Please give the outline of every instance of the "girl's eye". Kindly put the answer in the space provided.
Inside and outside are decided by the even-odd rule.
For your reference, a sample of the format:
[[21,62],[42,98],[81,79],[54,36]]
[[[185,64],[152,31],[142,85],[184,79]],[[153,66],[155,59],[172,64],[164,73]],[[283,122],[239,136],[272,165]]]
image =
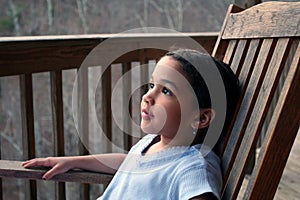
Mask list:
[[148,89],[153,89],[154,87],[154,83],[149,83],[148,85]]
[[163,93],[166,95],[171,96],[172,94],[171,90],[167,89],[169,88],[163,87],[162,92]]

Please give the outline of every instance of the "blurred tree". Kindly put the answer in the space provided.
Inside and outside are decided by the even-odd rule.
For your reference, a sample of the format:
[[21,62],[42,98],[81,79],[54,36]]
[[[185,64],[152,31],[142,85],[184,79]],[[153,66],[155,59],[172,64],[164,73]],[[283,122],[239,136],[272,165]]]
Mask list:
[[12,18],[15,32],[16,35],[20,35],[20,30],[19,17],[19,13],[13,1],[14,0],[8,0],[8,4],[11,18]]
[[35,35],[60,34],[113,33],[125,31],[133,28],[150,26],[155,27],[163,27],[185,32],[216,31],[220,29],[224,16],[230,1],[210,0],[148,0],[139,1],[131,0],[122,1],[116,0],[104,0],[100,1],[94,0],[78,0],[74,1],[70,0],[59,1],[47,0],[43,1],[37,0],[21,1],[23,0],[0,0],[1,5],[0,10],[0,35]]
[[48,33],[52,33],[53,25],[53,4],[52,0],[47,0],[47,8],[48,24]]
[[77,4],[78,14],[81,20],[83,27],[85,35],[86,34],[89,32],[89,28],[87,22],[88,18],[87,20],[87,0],[77,0]]

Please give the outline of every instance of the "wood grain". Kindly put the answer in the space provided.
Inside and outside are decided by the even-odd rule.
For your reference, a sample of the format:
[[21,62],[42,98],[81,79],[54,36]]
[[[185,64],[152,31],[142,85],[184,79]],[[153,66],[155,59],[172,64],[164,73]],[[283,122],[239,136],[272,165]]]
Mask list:
[[[0,160],[0,177],[13,178],[18,178],[34,180],[42,180],[42,176],[47,170],[48,169],[42,168],[40,168],[26,169],[22,167],[22,162],[18,161]],[[76,170],[72,170],[63,174],[60,174],[53,177],[50,181],[70,182],[87,183],[102,184],[107,184],[111,181],[112,175],[108,174],[104,174],[85,171]]]
[[[171,47],[177,44],[184,44],[187,38],[194,40],[200,44],[210,53],[216,41],[218,33],[212,32],[207,33],[165,34],[134,34],[120,35],[116,36],[112,34],[108,35],[104,34],[94,35],[54,36],[16,37],[7,37],[0,38],[0,76],[18,75],[28,73],[55,71],[70,69],[79,68],[88,54],[98,45],[110,38],[114,38],[106,42],[102,52],[98,52],[102,57],[97,59],[97,61],[105,62],[112,54],[112,52],[123,51],[127,49],[136,49],[127,53],[120,53],[121,57],[112,59],[112,63],[126,63],[140,60],[140,54],[139,50],[141,46],[147,46],[150,48],[146,50],[145,59],[156,59],[161,53],[158,48],[154,50],[149,47],[151,46],[158,47],[163,45],[166,47]],[[100,65],[97,62],[94,66]],[[187,48],[189,46],[183,46]]]
[[253,37],[251,38],[284,37],[291,37],[300,36],[299,28],[300,8],[300,2],[267,2],[263,4],[259,4],[239,13],[234,13],[230,14],[222,39],[229,39],[246,38]]

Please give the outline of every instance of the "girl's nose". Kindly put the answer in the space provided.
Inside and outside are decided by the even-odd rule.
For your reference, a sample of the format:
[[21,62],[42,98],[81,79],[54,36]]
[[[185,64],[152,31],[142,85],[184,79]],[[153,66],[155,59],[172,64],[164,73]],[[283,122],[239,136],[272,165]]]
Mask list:
[[153,94],[154,96],[153,91],[149,90],[146,94],[144,94],[142,98],[143,102],[144,102],[150,105],[153,105],[155,101],[154,100]]

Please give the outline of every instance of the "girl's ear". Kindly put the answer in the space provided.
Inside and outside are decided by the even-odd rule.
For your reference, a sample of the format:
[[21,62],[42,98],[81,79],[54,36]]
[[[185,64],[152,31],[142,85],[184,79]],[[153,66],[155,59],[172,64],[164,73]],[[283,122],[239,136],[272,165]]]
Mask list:
[[215,111],[213,109],[209,108],[205,109],[200,109],[199,113],[198,113],[195,115],[194,120],[191,125],[194,130],[199,129],[205,128],[205,127],[209,126],[211,122],[212,122],[215,117]]

